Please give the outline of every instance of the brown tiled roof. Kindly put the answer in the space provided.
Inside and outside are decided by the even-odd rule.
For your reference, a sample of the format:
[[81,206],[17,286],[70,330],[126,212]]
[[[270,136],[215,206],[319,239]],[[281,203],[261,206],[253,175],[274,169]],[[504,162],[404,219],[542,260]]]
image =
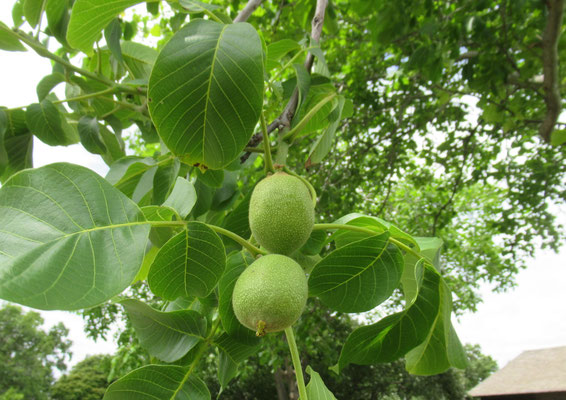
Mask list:
[[516,394],[533,393],[556,392],[566,391],[566,346],[560,347],[526,351],[522,353],[516,358],[509,362],[506,366],[489,377],[474,388],[468,393],[472,396],[482,396]]

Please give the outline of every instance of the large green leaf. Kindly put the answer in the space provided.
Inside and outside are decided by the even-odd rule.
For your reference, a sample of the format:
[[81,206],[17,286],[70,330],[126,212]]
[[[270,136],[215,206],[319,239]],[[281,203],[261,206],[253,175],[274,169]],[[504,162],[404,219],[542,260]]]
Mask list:
[[26,114],[26,118],[27,124],[32,133],[43,142],[51,146],[64,145],[68,145],[76,143],[76,139],[72,134],[72,130],[63,129],[62,121],[62,117],[56,106],[49,99],[45,99],[38,103],[34,103],[27,107]]
[[432,375],[441,373],[452,367],[464,369],[467,365],[466,355],[453,327],[451,323],[452,301],[450,291],[445,282],[441,282],[440,289],[440,307],[433,326],[424,342],[406,354],[406,367],[409,372],[413,374],[424,375]]
[[183,357],[187,352],[198,344],[206,335],[207,322],[205,318],[197,312],[192,310],[184,310],[169,312],[161,312],[140,301],[132,299],[127,299],[120,302],[125,308],[142,346],[148,351],[150,355],[166,362],[173,362]]
[[199,222],[187,222],[187,228],[172,238],[161,248],[152,265],[148,277],[148,282],[153,293],[168,300],[174,300],[180,296],[191,296],[206,297],[214,288],[218,282],[225,268],[226,260],[224,247],[221,240],[214,231],[204,224]]
[[187,162],[201,164],[212,169],[221,169],[237,157],[249,140],[260,115],[263,99],[263,51],[261,41],[255,29],[247,23],[230,24],[226,25],[207,20],[194,20],[177,32],[161,51],[155,63],[149,82],[149,110],[161,138],[173,153],[184,157]]
[[211,396],[209,391],[205,384],[197,377],[191,374],[186,378],[188,372],[186,367],[167,365],[148,365],[131,372],[110,385],[105,393],[104,400],[210,400]]
[[129,286],[140,268],[144,254],[150,227],[141,214],[140,209],[126,197],[93,171],[71,164],[60,163],[49,165],[38,169],[21,171],[6,182],[0,190],[0,288],[0,298],[36,308],[70,310],[91,307],[106,301]]
[[374,324],[358,328],[349,335],[341,352],[337,367],[340,371],[347,365],[351,363],[366,365],[393,361],[403,356],[423,342],[433,327],[436,318],[440,307],[440,292],[441,278],[435,270],[427,266],[425,269],[423,281],[417,298],[406,310],[386,317]]
[[101,31],[117,16],[127,8],[142,2],[142,0],[76,0],[73,5],[67,33],[67,41],[72,47],[80,50],[88,54],[92,54],[92,45],[101,35]]
[[309,278],[309,294],[320,298],[323,303],[332,309],[343,312],[364,312],[372,309],[391,296],[400,281],[403,267],[403,260],[400,251],[394,246],[388,247],[389,232],[385,232],[344,246],[332,252],[316,264]]
[[336,400],[336,398],[328,388],[327,388],[319,374],[315,371],[309,366],[307,366],[306,371],[311,377],[309,382],[306,387],[307,395],[309,400]]

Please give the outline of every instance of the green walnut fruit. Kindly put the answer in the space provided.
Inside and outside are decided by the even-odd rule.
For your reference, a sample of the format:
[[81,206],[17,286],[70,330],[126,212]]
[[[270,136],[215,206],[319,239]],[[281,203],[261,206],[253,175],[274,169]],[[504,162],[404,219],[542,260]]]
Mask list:
[[252,234],[259,244],[272,253],[289,255],[303,246],[310,236],[314,223],[314,205],[309,189],[299,178],[282,172],[278,172],[259,182],[254,189],[250,200],[249,217],[249,222]]
[[280,331],[290,326],[300,317],[306,304],[308,293],[307,279],[301,266],[292,259],[283,255],[271,254],[259,258],[246,268],[237,280],[233,290],[232,303],[235,315],[242,325],[255,331],[257,336],[262,336],[266,333]]

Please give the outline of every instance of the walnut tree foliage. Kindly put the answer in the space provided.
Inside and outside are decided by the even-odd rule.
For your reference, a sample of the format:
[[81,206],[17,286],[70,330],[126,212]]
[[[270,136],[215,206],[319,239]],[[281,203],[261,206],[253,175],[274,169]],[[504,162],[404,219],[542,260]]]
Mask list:
[[[466,365],[466,354],[451,323],[452,310],[473,309],[479,300],[475,290],[481,281],[495,282],[502,289],[512,284],[512,277],[539,245],[557,250],[564,234],[551,211],[565,199],[564,177],[565,129],[559,118],[563,84],[560,58],[563,0],[397,1],[214,1],[178,0],[141,2],[137,0],[19,0],[14,3],[13,20],[0,23],[0,50],[31,51],[52,61],[53,72],[37,83],[37,103],[0,111],[0,298],[38,309],[82,310],[92,323],[91,334],[100,335],[118,310],[124,309],[138,345],[148,352],[150,364],[129,372],[109,386],[104,398],[211,398],[199,370],[203,357],[215,351],[220,388],[226,388],[238,372],[238,364],[269,344],[238,323],[231,305],[235,280],[256,257],[266,254],[251,235],[248,217],[251,190],[259,180],[278,169],[301,176],[316,201],[316,222],[308,242],[293,255],[308,275],[309,295],[332,311],[355,314],[387,304],[385,317],[362,324],[348,333],[331,370],[338,374],[350,365],[371,365],[403,359],[408,373],[427,376]],[[110,166],[105,178],[82,166],[60,163],[33,169],[33,140],[59,147],[79,143]],[[334,398],[317,371],[305,365],[309,380],[305,386],[291,327],[285,329],[302,400]],[[126,153],[125,139],[137,154]]]

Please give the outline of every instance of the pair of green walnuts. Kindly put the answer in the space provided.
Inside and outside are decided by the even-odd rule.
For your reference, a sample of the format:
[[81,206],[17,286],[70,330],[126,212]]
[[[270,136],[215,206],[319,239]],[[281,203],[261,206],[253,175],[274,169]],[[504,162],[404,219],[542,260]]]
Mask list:
[[249,329],[256,331],[256,336],[262,336],[266,333],[280,331],[290,326],[300,317],[306,304],[308,293],[307,279],[303,268],[289,256],[304,245],[310,236],[314,223],[314,206],[309,189],[299,178],[282,172],[276,172],[259,182],[252,193],[249,211],[249,223],[253,236],[260,245],[270,253],[261,257],[252,263],[240,276],[235,285],[232,298],[233,309],[238,320]]

